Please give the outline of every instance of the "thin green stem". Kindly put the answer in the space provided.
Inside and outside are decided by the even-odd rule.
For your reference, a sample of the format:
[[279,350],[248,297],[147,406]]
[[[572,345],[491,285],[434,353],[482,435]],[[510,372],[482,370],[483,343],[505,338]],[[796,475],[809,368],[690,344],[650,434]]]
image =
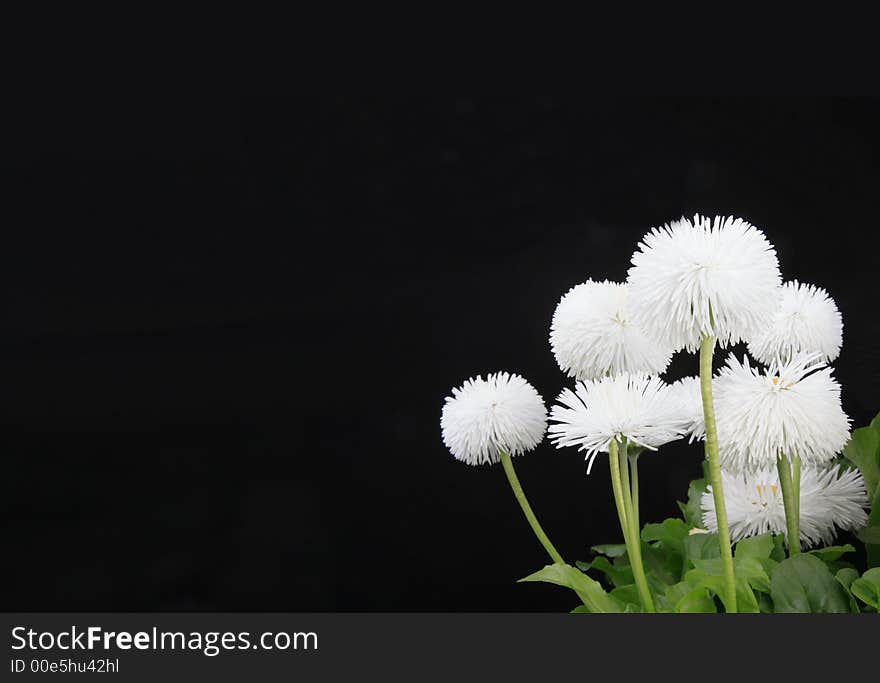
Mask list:
[[621,477],[621,495],[626,514],[626,521],[628,529],[624,531],[631,566],[635,582],[645,612],[656,612],[644,570],[641,551],[640,528],[633,497],[633,492],[630,485],[629,468],[627,453],[627,441],[624,440],[622,449],[617,448],[616,441],[613,440],[609,455],[609,460],[618,460],[618,467]]
[[736,582],[734,570],[729,528],[721,476],[719,448],[717,430],[712,392],[712,360],[715,343],[714,336],[703,336],[700,351],[700,377],[701,391],[706,428],[706,457],[708,465],[708,474],[713,494],[717,521],[725,590],[727,594],[726,604],[729,612],[736,613]]
[[609,461],[614,499],[622,532],[624,535],[624,541],[629,550],[629,526],[627,522],[626,508],[624,502],[621,479],[620,465],[618,455],[618,446],[616,440],[612,440],[609,449]]
[[799,524],[800,514],[800,495],[801,473],[801,461],[798,455],[793,456],[793,477],[795,496],[794,495],[796,514],[796,518]]
[[550,541],[537,519],[525,495],[521,485],[513,467],[513,465],[510,455],[503,449],[500,453],[503,466],[513,492],[537,538],[550,556],[554,563],[565,564],[563,558]]
[[[780,455],[777,460],[777,468],[783,499],[786,521],[789,552],[790,557],[800,553],[799,513],[799,486],[796,487],[792,474],[793,462],[784,455]],[[800,476],[799,458],[797,458],[797,480]]]
[[638,455],[629,454],[629,459],[631,475],[631,489],[632,503],[636,524],[638,529],[640,516],[639,513],[639,489],[638,466]]

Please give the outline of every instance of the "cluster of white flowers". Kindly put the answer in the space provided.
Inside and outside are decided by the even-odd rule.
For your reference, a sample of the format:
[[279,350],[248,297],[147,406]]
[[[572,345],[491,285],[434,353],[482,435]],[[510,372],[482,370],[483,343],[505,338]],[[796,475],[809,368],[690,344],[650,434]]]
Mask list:
[[800,353],[786,363],[772,362],[766,372],[750,366],[747,357],[741,362],[731,355],[714,381],[717,418],[722,467],[732,472],[754,471],[775,465],[778,456],[798,456],[806,464],[819,466],[835,458],[849,439],[849,419],[841,408],[840,386],[832,377],[831,370],[822,363],[820,353]]
[[[864,508],[869,504],[863,478],[858,470],[848,470],[841,472],[838,466],[817,468],[807,466],[802,470],[800,496],[800,540],[808,547],[834,542],[835,529],[850,530],[864,527],[867,522],[867,515]],[[781,489],[776,468],[738,475],[722,471],[722,478],[731,537],[734,542],[744,538],[769,532],[788,535]],[[710,531],[717,532],[717,522],[714,497],[710,489],[701,496],[703,525]]]
[[[863,523],[864,485],[858,473],[827,469],[849,438],[850,422],[842,408],[840,387],[827,364],[838,357],[843,340],[840,310],[825,290],[795,281],[782,284],[776,252],[761,230],[739,218],[696,216],[652,229],[638,245],[625,283],[588,280],[571,288],[557,304],[550,328],[549,343],[560,369],[576,382],[574,388],[564,388],[550,412],[549,438],[558,447],[574,446],[586,453],[588,474],[598,453],[609,452],[611,441],[626,441],[652,451],[674,439],[706,440],[706,429],[700,379],[692,376],[668,384],[660,377],[678,350],[696,351],[706,339],[723,347],[742,342],[765,369],[731,355],[712,381],[725,496],[731,511],[731,528],[738,538],[768,530],[785,531],[784,516],[773,472],[779,457],[798,458],[804,463],[802,536],[808,544],[828,540],[835,527],[850,528]],[[456,458],[470,464],[498,462],[502,450],[514,455],[533,449],[548,431],[545,405],[536,390],[518,375],[500,374],[468,381],[445,402],[442,419],[443,439]],[[704,498],[706,524],[712,529],[714,509]]]

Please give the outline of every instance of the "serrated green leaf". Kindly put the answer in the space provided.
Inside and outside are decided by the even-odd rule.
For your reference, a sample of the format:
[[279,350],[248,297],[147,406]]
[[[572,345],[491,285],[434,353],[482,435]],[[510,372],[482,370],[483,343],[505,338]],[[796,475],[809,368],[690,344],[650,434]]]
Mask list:
[[850,590],[854,596],[866,604],[872,607],[876,610],[880,611],[880,568],[868,569],[860,578],[853,580],[850,586]]
[[772,572],[770,591],[776,613],[842,613],[849,612],[849,600],[843,587],[830,572],[825,563],[813,555],[807,554],[798,554],[778,564]]
[[592,579],[576,568],[566,564],[557,563],[545,566],[541,570],[519,580],[521,582],[545,582],[567,587],[575,591],[589,609],[594,612],[601,613],[610,613],[618,611],[616,604],[602,588],[598,582]]

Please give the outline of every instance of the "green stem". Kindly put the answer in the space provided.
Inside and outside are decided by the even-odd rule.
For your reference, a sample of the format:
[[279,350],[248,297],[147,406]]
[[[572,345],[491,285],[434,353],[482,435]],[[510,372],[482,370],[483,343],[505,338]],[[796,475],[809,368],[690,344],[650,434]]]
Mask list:
[[549,539],[538,521],[526,497],[513,467],[512,461],[510,455],[503,449],[500,453],[503,466],[509,482],[514,494],[522,509],[532,529],[540,542],[550,556],[554,563],[565,564],[564,560]]
[[718,439],[712,392],[712,360],[715,343],[714,336],[703,336],[700,351],[700,377],[701,391],[706,428],[706,457],[708,465],[708,474],[715,504],[724,581],[727,598],[725,602],[730,613],[736,613],[736,585],[729,529],[721,475]]
[[[789,553],[790,557],[800,553],[799,516],[799,483],[800,475],[799,458],[795,457],[796,465],[784,455],[780,455],[777,460],[777,468],[782,495],[786,519]],[[792,466],[796,467],[798,484],[796,485],[792,475]]]
[[800,495],[801,473],[801,461],[799,456],[795,455],[793,461],[793,474],[795,497],[794,495],[796,513],[796,517],[799,525],[800,513]]
[[629,459],[631,476],[631,489],[633,513],[637,528],[639,528],[639,522],[640,518],[639,511],[639,496],[638,459],[638,455],[629,454],[628,459]]
[[626,528],[623,530],[635,583],[645,612],[656,612],[644,570],[641,551],[640,528],[635,506],[633,502],[633,494],[630,485],[627,451],[627,441],[623,441],[623,449],[618,449],[616,441],[612,441],[609,456],[610,461],[618,460],[617,470],[620,474],[620,486],[622,502],[625,512]]
[[609,461],[614,499],[625,543],[628,549],[630,545],[629,540],[629,526],[627,522],[626,508],[624,502],[621,480],[620,465],[618,455],[618,448],[616,440],[612,440],[609,449]]

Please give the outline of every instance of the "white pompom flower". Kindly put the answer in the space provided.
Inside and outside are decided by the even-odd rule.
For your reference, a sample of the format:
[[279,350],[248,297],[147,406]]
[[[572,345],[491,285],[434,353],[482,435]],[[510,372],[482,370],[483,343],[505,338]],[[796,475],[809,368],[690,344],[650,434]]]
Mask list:
[[562,371],[569,376],[582,380],[628,372],[662,373],[671,361],[672,350],[647,337],[643,330],[633,323],[628,308],[627,285],[608,281],[598,282],[589,280],[572,288],[562,297],[555,310],[551,325],[550,342],[553,353]]
[[[801,541],[808,547],[832,544],[838,529],[855,530],[864,527],[867,522],[866,508],[868,499],[863,478],[860,472],[854,469],[841,472],[838,466],[818,468],[804,467],[801,474],[800,516],[799,525]],[[738,475],[722,470],[722,481],[731,537],[735,541],[769,532],[788,535],[783,498],[776,468]],[[718,532],[714,497],[710,488],[701,495],[702,522],[710,532]]]
[[700,380],[698,377],[691,376],[673,382],[670,386],[673,401],[677,406],[690,442],[697,440],[705,440],[706,434],[705,419],[703,409]]
[[749,339],[769,324],[775,311],[781,279],[775,250],[761,231],[740,218],[710,218],[696,215],[693,221],[683,218],[661,228],[655,228],[644,237],[633,256],[628,275],[630,306],[634,321],[650,335],[676,351],[684,348],[695,352],[705,335],[714,335],[721,347]]
[[841,406],[840,387],[818,353],[798,354],[787,363],[772,363],[767,372],[750,367],[747,356],[741,362],[731,355],[713,383],[721,466],[733,472],[754,471],[775,466],[778,456],[799,457],[804,464],[818,466],[832,460],[842,449],[848,440],[850,421]]
[[542,398],[532,385],[519,375],[501,372],[488,375],[485,380],[480,376],[468,380],[459,388],[454,388],[451,396],[447,397],[442,410],[441,427],[443,441],[455,458],[470,465],[491,464],[500,462],[502,450],[513,456],[522,454],[535,448],[543,440],[547,425],[547,412]]
[[756,333],[749,342],[748,349],[752,356],[766,365],[777,359],[785,360],[800,352],[820,352],[826,361],[831,362],[839,356],[842,344],[842,317],[836,304],[826,291],[813,285],[803,284],[795,280],[783,285],[775,314],[770,324]]
[[577,383],[575,391],[564,389],[551,410],[549,433],[551,440],[557,447],[574,446],[586,452],[588,475],[598,452],[609,452],[612,439],[621,442],[625,439],[631,444],[654,451],[665,443],[680,438],[684,433],[683,421],[670,392],[670,387],[656,376],[624,373],[619,375]]

